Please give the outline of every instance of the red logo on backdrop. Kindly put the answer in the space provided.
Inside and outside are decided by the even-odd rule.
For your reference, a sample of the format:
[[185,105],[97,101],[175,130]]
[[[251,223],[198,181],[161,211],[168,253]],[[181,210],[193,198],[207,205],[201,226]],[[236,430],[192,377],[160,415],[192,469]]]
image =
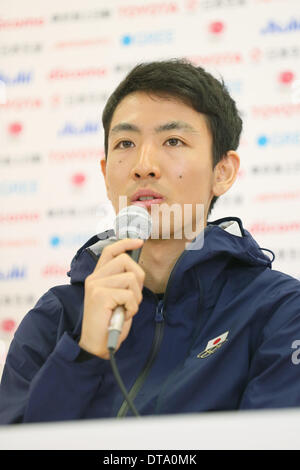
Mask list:
[[61,104],[61,99],[60,95],[56,94],[57,95],[52,95],[52,97],[50,99],[52,106],[57,106]]
[[0,22],[0,29],[17,28],[26,27],[39,26],[43,26],[45,23],[45,19],[36,17],[38,18],[29,17],[31,18],[27,18],[7,19],[8,20],[1,19]]
[[197,9],[198,4],[198,0],[185,0],[185,6],[186,10],[193,12]]
[[225,27],[223,22],[219,21],[214,21],[216,22],[212,22],[209,26],[209,32],[215,35],[218,35],[223,32]]
[[57,264],[48,264],[42,269],[42,273],[43,277],[50,276],[66,276],[66,274],[68,270],[66,267],[61,266]]
[[23,127],[21,123],[19,122],[13,122],[15,123],[11,123],[8,127],[8,133],[14,136],[18,136],[21,132]]
[[253,62],[257,62],[261,60],[262,58],[262,50],[260,48],[256,47],[250,51],[250,56]]
[[69,79],[76,78],[74,79],[87,77],[89,78],[92,77],[106,76],[108,72],[108,70],[104,68],[95,68],[91,67],[89,68],[74,70],[55,69],[51,70],[49,74],[48,73],[48,78],[52,80]]
[[244,169],[240,169],[238,172],[237,177],[239,178],[243,178],[245,175],[245,170]]
[[73,175],[72,174],[71,180],[72,184],[78,187],[82,186],[85,182],[86,178],[84,174],[82,173],[77,173]]
[[6,319],[1,322],[1,329],[6,332],[9,333],[13,331],[15,329],[16,323],[13,319]]
[[283,84],[288,85],[293,81],[295,77],[293,72],[291,71],[284,71],[279,74],[279,82]]

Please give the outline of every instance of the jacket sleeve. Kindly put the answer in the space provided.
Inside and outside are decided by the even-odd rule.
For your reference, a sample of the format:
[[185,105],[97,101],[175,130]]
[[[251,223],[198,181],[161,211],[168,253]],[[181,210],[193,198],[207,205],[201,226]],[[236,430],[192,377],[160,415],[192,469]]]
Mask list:
[[77,360],[81,350],[71,333],[66,331],[58,338],[58,325],[61,320],[63,308],[56,296],[50,290],[40,298],[40,299],[32,310],[24,317],[17,330],[11,343],[4,368],[0,388],[0,424],[67,420],[81,418],[101,383],[103,374],[107,367],[109,362],[94,356],[89,360],[83,362]]
[[260,342],[252,358],[249,369],[248,382],[241,399],[240,404],[240,409],[262,409],[275,408],[300,407],[300,293],[299,284],[297,280],[296,290],[288,293],[277,304],[273,306],[274,312],[266,325],[262,331]]

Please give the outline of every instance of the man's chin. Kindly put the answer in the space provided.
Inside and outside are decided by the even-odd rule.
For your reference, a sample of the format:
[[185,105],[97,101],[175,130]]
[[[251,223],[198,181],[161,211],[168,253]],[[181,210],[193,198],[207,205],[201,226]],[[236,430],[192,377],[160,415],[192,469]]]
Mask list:
[[183,240],[187,242],[192,242],[204,229],[204,225],[203,221],[196,226],[195,224],[187,224],[179,223],[175,225],[171,222],[169,225],[166,220],[162,223],[161,221],[156,223],[152,219],[152,228],[150,238],[154,240]]

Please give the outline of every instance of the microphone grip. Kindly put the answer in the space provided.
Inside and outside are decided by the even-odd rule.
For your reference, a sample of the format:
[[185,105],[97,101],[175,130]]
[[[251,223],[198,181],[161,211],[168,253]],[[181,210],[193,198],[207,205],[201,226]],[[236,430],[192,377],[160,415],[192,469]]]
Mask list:
[[[110,350],[111,348],[114,352],[116,348],[119,336],[122,330],[125,318],[125,311],[123,306],[117,306],[114,310],[111,318],[109,328],[107,348]],[[126,251],[129,255],[134,261],[138,262],[142,248],[138,248],[138,249]]]
[[117,306],[114,310],[113,314],[112,315],[109,328],[108,341],[107,345],[108,349],[112,349],[115,350],[117,346],[118,339],[123,327],[125,316],[124,306]]
[[142,248],[137,248],[139,249],[132,250],[128,250],[127,252],[130,257],[136,262],[138,263]]

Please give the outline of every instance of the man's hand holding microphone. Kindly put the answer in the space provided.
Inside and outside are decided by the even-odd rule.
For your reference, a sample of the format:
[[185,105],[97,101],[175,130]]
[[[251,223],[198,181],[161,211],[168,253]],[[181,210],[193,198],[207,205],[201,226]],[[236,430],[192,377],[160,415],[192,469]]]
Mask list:
[[125,238],[105,247],[92,274],[85,279],[85,286],[84,309],[81,335],[79,345],[83,349],[103,359],[109,359],[109,352],[107,347],[109,326],[114,309],[123,304],[125,317],[123,327],[119,337],[116,351],[129,334],[133,316],[138,312],[139,306],[142,300],[142,292],[145,275],[144,271],[125,251],[140,249],[143,245],[144,241],[141,239],[135,239]]
[[144,243],[150,236],[152,227],[152,220],[147,210],[143,206],[131,205],[122,209],[117,215],[115,222],[116,241],[104,248],[93,272],[85,280],[85,290],[83,320],[79,346],[85,350],[103,359],[110,359],[110,354],[118,350],[121,344],[129,334],[133,316],[138,312],[142,297],[142,292],[145,276],[145,272],[138,264],[139,257]]

